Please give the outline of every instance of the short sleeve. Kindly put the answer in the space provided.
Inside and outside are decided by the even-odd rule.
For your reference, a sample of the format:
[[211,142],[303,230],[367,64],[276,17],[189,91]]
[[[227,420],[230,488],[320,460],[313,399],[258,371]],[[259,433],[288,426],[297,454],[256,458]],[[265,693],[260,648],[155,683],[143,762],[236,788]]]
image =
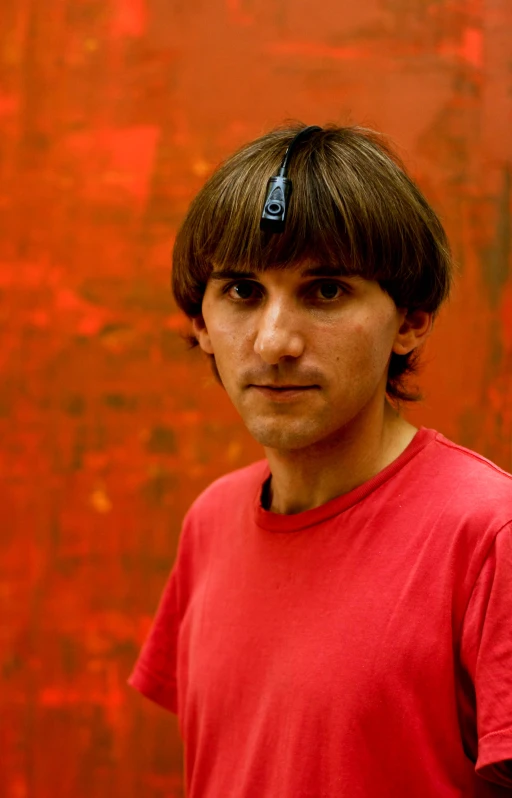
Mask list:
[[156,703],[172,712],[177,714],[177,687],[176,680],[177,640],[179,628],[179,620],[176,578],[176,570],[173,570],[163,592],[158,609],[151,628],[134,668],[128,680],[128,684]]
[[509,763],[512,758],[512,526],[507,525],[497,535],[487,555],[475,584],[465,615],[461,643],[461,654],[462,662],[473,683],[476,707],[476,719],[478,743],[478,753],[475,768],[478,774],[489,781],[512,788],[512,771]]

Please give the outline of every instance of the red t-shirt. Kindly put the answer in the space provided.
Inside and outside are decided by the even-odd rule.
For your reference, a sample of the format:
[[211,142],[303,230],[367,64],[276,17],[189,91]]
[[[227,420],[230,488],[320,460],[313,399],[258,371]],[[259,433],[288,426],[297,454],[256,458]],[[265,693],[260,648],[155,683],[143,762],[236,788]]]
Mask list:
[[262,485],[269,475],[267,462],[260,462],[215,481],[195,502],[185,520],[177,561],[165,591],[151,632],[129,681],[135,688],[178,715],[184,743],[188,798],[452,798],[512,795],[512,781],[506,760],[512,759],[512,477],[478,455],[454,444],[433,430],[421,429],[401,457],[368,482],[320,507],[290,516],[265,511],[260,504]]

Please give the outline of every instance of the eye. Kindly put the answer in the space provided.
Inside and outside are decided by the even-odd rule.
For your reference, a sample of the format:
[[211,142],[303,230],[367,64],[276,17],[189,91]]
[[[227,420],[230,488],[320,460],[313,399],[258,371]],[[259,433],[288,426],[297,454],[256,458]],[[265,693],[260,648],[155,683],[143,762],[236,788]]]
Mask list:
[[260,292],[256,283],[248,280],[242,280],[227,286],[226,293],[230,298],[236,301],[246,301],[255,299],[259,296]]
[[338,299],[343,295],[344,291],[343,287],[338,282],[331,280],[323,280],[315,284],[313,288],[312,293],[316,298],[327,301]]

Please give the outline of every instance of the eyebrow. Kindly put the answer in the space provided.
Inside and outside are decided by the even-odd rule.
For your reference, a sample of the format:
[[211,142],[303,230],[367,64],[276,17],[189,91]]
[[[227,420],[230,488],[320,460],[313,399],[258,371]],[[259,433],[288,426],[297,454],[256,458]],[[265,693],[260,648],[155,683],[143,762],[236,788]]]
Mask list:
[[[334,277],[352,277],[357,275],[351,275],[340,265],[316,265],[300,271],[301,278],[314,277],[321,277],[325,276]],[[232,269],[214,270],[210,275],[210,279],[220,281],[235,279],[250,279],[257,280],[262,272],[258,272]]]

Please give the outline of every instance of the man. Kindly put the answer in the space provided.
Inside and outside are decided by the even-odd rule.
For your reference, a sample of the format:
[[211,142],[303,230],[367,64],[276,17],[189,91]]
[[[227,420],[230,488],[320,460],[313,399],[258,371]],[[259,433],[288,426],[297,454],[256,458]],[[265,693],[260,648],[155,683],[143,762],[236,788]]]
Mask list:
[[395,156],[375,133],[359,128],[296,129],[276,130],[243,148],[217,170],[194,201],[176,241],[172,284],[177,302],[192,321],[194,335],[249,430],[264,447],[267,459],[219,479],[197,499],[185,519],[178,556],[152,629],[130,681],[141,692],[178,715],[184,744],[188,798],[398,798],[450,798],[512,795],[512,717],[512,536],[512,478],[488,461],[426,428],[414,429],[398,412],[400,402],[415,398],[406,382],[450,284],[450,255],[442,225]]

